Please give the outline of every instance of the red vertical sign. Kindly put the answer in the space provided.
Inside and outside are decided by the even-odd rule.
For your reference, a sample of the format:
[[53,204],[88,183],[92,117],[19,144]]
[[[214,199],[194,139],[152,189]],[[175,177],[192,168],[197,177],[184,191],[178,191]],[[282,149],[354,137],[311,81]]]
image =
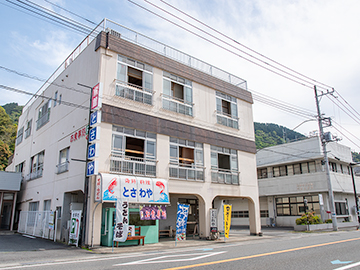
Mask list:
[[91,110],[92,110],[96,109],[99,105],[100,97],[100,83],[99,83],[93,87],[92,90],[92,95],[91,106]]

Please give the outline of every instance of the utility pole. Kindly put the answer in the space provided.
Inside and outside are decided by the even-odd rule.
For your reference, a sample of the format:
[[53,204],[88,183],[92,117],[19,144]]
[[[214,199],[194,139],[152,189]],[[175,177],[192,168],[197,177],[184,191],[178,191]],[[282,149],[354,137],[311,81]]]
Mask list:
[[352,179],[353,186],[355,198],[356,211],[356,215],[358,219],[359,224],[360,224],[359,207],[358,202],[358,198],[356,188],[354,175],[353,168],[354,165],[358,165],[358,163],[350,163],[350,167]]
[[334,197],[333,193],[331,180],[330,176],[330,172],[328,159],[326,147],[326,143],[327,143],[324,137],[323,126],[323,120],[326,120],[322,117],[320,109],[319,100],[318,98],[325,95],[334,93],[332,92],[321,93],[323,94],[319,95],[318,96],[316,86],[314,86],[314,90],[315,94],[316,102],[318,117],[318,122],[320,135],[320,139],[322,144],[324,159],[325,164],[326,174],[328,185],[329,206],[330,206],[331,215],[333,227],[333,230],[337,232],[338,228],[334,201]]

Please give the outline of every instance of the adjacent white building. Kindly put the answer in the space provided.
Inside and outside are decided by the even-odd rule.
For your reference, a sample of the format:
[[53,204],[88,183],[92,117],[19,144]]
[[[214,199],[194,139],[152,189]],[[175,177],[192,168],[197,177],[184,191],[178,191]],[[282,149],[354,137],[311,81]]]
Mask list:
[[[85,243],[95,245],[106,244],[101,235],[108,233],[107,215],[115,205],[111,202],[95,201],[96,191],[96,180],[98,175],[150,179],[165,179],[171,203],[167,205],[167,219],[154,222],[151,226],[156,226],[156,234],[159,229],[175,228],[177,202],[190,203],[189,229],[203,238],[210,237],[209,209],[218,208],[218,225],[221,230],[222,204],[246,200],[249,219],[250,232],[257,235],[260,231],[260,213],[256,165],[251,93],[247,91],[246,81],[166,45],[105,19],[73,52],[55,72],[49,80],[25,106],[19,121],[18,133],[23,137],[17,141],[13,161],[8,170],[21,169],[24,177],[17,207],[19,211],[57,211],[57,239],[66,240],[69,226],[70,210],[84,209]],[[95,160],[95,174],[86,179],[88,131],[91,88],[99,83],[101,89],[98,108],[101,113],[100,120],[96,126],[98,133]],[[138,215],[139,203],[132,204],[132,214]],[[157,236],[146,235],[145,243],[151,243]],[[146,234],[147,229],[143,228],[142,233]]]
[[[307,206],[309,211],[313,211],[324,220],[331,219],[329,203],[328,188],[325,166],[323,162],[323,153],[321,143],[317,136],[298,141],[274,146],[258,150],[257,157],[257,170],[259,189],[261,216],[262,215],[262,225],[290,226],[294,226],[296,218],[300,217],[305,211],[305,207],[304,200],[307,200]],[[351,148],[336,142],[329,142],[327,147],[330,170],[330,175],[335,204],[337,220],[340,227],[343,222],[358,222],[356,214],[355,197],[350,165],[352,161]],[[233,223],[242,224],[246,223],[246,218],[235,218]],[[359,195],[360,181],[358,176],[355,176],[355,186]],[[243,210],[240,204],[235,210]]]

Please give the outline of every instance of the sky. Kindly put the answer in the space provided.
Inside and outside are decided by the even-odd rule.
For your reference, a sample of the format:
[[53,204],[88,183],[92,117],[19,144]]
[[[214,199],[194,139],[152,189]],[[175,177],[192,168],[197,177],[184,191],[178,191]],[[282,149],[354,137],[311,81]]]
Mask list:
[[[231,45],[221,45],[229,50],[236,51],[235,54],[214,45],[152,14],[127,0],[79,1],[61,0],[31,0],[35,3],[92,27],[91,22],[99,23],[104,17],[193,56],[246,80],[249,92],[273,98],[280,102],[303,108],[316,115],[316,107],[313,89],[294,82],[247,61],[243,58],[255,59],[237,50],[233,46],[255,56],[255,54],[234,42],[238,42],[255,51],[318,82],[328,85],[327,90],[336,89],[335,97],[323,96],[320,102],[321,113],[333,119],[334,127],[326,128],[354,151],[360,152],[360,121],[358,95],[360,84],[360,15],[360,0],[326,0],[197,0],[166,0],[166,2],[230,37],[233,41],[227,40]],[[0,45],[0,66],[46,80],[84,38],[84,34],[43,19],[15,5],[20,3],[16,0],[0,0],[0,16],[2,41]],[[316,120],[304,122],[306,118],[274,108],[255,99],[253,107],[253,116],[255,122],[279,124],[307,135],[319,128]],[[34,93],[41,87],[41,82],[11,73],[0,67],[0,84]],[[9,91],[0,88],[0,105],[13,102],[23,105],[29,100],[30,96]],[[211,31],[165,4],[160,0],[152,0],[151,2],[195,25],[207,31]],[[144,0],[131,0],[187,28],[192,27],[152,6]],[[351,117],[337,106],[340,102],[355,109],[355,115]],[[55,4],[74,13],[71,14],[50,3]],[[192,29],[196,33],[205,36],[201,31]],[[208,35],[208,40],[219,42]],[[214,32],[210,32],[220,38],[225,39]],[[345,101],[340,98],[338,92]],[[29,4],[27,0],[22,1]]]

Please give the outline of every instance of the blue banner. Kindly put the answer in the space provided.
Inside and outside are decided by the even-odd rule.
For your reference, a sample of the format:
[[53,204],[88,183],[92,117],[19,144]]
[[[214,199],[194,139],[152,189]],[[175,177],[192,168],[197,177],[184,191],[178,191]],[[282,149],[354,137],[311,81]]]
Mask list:
[[176,241],[179,241],[186,240],[186,231],[189,208],[189,205],[187,204],[182,204],[178,203],[177,215],[176,232]]

